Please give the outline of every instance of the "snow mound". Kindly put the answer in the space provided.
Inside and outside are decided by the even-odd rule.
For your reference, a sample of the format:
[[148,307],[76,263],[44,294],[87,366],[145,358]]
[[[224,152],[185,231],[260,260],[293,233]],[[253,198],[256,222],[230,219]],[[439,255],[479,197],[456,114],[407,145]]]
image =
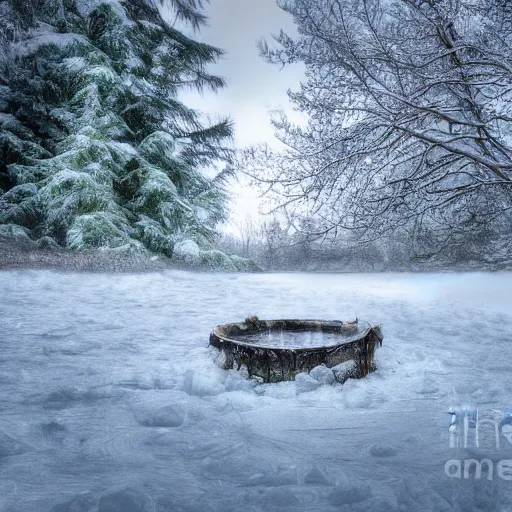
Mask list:
[[184,240],[175,244],[173,254],[174,258],[181,261],[194,265],[199,263],[200,250],[196,242],[192,240]]
[[334,506],[342,506],[344,505],[362,502],[373,497],[370,485],[358,482],[353,482],[346,480],[338,484],[329,495],[328,500]]
[[177,427],[182,425],[184,420],[183,416],[171,406],[166,406],[154,411],[146,414],[143,418],[139,419],[139,424],[150,427]]
[[294,464],[290,466],[279,466],[273,477],[273,486],[298,485],[298,479],[297,468]]
[[332,485],[326,476],[319,468],[315,466],[307,471],[304,477],[304,483],[310,485],[320,485],[327,486]]
[[322,386],[334,385],[338,382],[344,383],[350,376],[354,369],[355,363],[353,360],[349,360],[332,368],[329,368],[324,364],[314,367],[309,373],[303,372],[296,375],[295,379],[296,393],[299,394],[315,390]]
[[370,448],[370,454],[375,457],[387,457],[396,456],[397,452],[396,448],[390,445],[378,444],[373,444]]
[[316,380],[306,373],[298,373],[295,378],[296,389],[296,393],[299,394],[306,392],[313,391],[319,388],[322,384]]
[[423,377],[419,383],[416,388],[416,392],[421,395],[425,395],[436,394],[439,390],[439,386],[433,376],[427,374],[423,376]]
[[242,371],[229,370],[226,380],[224,384],[226,391],[251,391],[264,380],[260,378],[249,379],[248,373],[247,375]]
[[334,373],[332,369],[326,367],[324,363],[312,369],[309,373],[310,377],[314,379],[324,385],[333,385],[336,381]]
[[219,374],[202,373],[193,370],[186,372],[183,383],[183,390],[188,394],[194,396],[201,396],[216,395],[225,391],[226,389],[222,383]]

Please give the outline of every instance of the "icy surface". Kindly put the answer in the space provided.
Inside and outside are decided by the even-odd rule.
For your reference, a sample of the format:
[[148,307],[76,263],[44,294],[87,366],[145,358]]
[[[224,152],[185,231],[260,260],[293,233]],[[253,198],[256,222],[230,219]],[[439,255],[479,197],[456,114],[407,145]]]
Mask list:
[[[392,275],[214,274],[173,271],[151,274],[114,275],[21,271],[0,273],[0,512],[125,511],[306,511],[507,512],[512,510],[511,482],[497,477],[459,479],[446,476],[444,466],[451,459],[512,459],[511,446],[502,435],[500,451],[479,448],[455,449],[449,446],[450,407],[470,406],[483,411],[511,408],[512,382],[512,275],[503,274]],[[360,318],[383,325],[384,345],[377,351],[378,370],[365,379],[330,385],[330,374],[321,367],[300,380],[318,383],[306,392],[297,393],[297,381],[269,385],[245,379],[246,373],[216,368],[206,344],[212,327],[255,315],[264,318]]]
[[297,394],[303,393],[316,390],[321,386],[321,383],[306,373],[300,373],[295,376],[296,390]]
[[325,385],[331,385],[335,383],[335,375],[333,371],[329,368],[324,365],[319,365],[311,370],[309,373],[310,377],[321,383]]
[[271,330],[247,334],[231,335],[229,337],[243,342],[267,347],[282,348],[299,348],[328,347],[351,341],[358,337],[358,333],[362,332],[368,327],[364,325],[345,332],[327,332],[308,330]]

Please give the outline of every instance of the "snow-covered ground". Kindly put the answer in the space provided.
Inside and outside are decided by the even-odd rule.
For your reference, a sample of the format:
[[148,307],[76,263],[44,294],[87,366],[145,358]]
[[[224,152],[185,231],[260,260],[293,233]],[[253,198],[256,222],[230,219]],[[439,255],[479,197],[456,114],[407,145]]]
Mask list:
[[[176,271],[148,274],[79,274],[44,271],[0,271],[0,511],[59,512],[270,511],[274,510],[404,512],[483,511],[512,511],[512,488],[506,461],[512,458],[512,446],[503,435],[498,449],[488,427],[480,427],[478,448],[473,437],[477,428],[469,428],[468,448],[449,448],[450,407],[477,407],[482,417],[512,408],[512,274],[210,274]],[[216,369],[207,347],[209,332],[216,324],[240,320],[250,315],[273,318],[362,319],[383,325],[384,344],[377,354],[378,371],[367,378],[301,393],[294,382],[255,386],[235,373]],[[493,474],[468,472],[464,479],[464,460],[486,458],[493,466]],[[456,478],[456,460],[462,462],[462,478]]]

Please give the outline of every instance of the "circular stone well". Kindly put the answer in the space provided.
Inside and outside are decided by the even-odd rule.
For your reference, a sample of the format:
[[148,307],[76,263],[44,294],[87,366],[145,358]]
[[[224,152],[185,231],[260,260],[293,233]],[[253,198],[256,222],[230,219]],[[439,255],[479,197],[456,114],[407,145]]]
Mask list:
[[373,327],[366,322],[360,321],[349,322],[318,320],[261,320],[256,317],[249,317],[243,322],[226,324],[217,326],[210,335],[210,345],[217,348],[220,352],[216,358],[217,364],[225,369],[238,369],[245,364],[250,375],[262,378],[264,382],[275,382],[293,380],[298,373],[308,372],[317,366],[324,364],[329,368],[353,360],[349,372],[344,374],[343,381],[347,378],[360,378],[375,370],[374,355],[376,346],[382,344],[383,337],[379,326]]

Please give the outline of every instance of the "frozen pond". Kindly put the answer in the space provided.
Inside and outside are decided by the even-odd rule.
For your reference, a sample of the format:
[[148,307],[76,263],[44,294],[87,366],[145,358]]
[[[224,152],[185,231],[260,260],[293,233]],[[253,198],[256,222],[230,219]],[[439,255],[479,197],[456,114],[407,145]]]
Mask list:
[[[506,470],[512,446],[499,430],[499,447],[490,427],[481,427],[476,447],[474,421],[469,422],[468,442],[464,449],[459,422],[450,447],[450,407],[478,408],[480,417],[505,417],[512,408],[512,274],[365,274],[264,274],[260,275],[204,274],[175,271],[155,274],[121,275],[59,273],[47,271],[0,272],[0,511],[41,512],[184,512],[302,510],[307,511],[508,512],[512,511],[512,472]],[[357,316],[373,324],[383,323],[384,345],[377,352],[378,370],[363,380],[349,380],[342,386],[323,385],[305,393],[293,382],[259,386],[214,366],[207,348],[209,332],[215,325],[239,321],[252,314],[262,318],[313,318],[351,320]],[[479,479],[470,463],[465,475],[465,460],[488,460]],[[457,461],[461,461],[461,478],[457,478]]]

